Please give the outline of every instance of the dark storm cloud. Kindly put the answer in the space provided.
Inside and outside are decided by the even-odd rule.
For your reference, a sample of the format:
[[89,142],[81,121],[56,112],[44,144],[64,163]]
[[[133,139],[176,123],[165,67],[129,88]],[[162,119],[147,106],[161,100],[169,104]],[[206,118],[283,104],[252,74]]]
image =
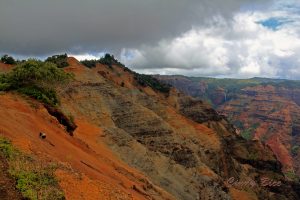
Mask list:
[[229,15],[235,10],[239,9],[242,4],[258,2],[266,2],[263,0],[250,1],[230,0],[84,0],[1,0],[0,5],[0,52],[10,53],[22,55],[29,55],[40,56],[58,52],[83,53],[89,53],[97,51],[118,51],[124,48],[135,48],[143,44],[147,45],[158,41],[162,39],[170,39],[188,30],[193,26],[197,26],[203,23],[204,19],[218,14]]

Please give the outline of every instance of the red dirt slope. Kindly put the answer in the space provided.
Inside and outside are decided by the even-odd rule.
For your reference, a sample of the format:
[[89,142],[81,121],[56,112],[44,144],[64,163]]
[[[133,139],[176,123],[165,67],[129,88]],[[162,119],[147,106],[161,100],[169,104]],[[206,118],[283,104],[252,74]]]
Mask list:
[[[137,171],[129,167],[117,159],[105,145],[101,144],[101,137],[97,141],[97,146],[90,147],[81,141],[68,135],[64,129],[55,118],[49,115],[44,107],[31,99],[27,103],[23,98],[13,94],[0,95],[0,118],[6,120],[0,120],[0,134],[8,138],[18,147],[24,151],[31,152],[48,161],[55,161],[68,166],[56,172],[60,180],[60,183],[65,192],[67,199],[147,199],[147,196],[135,188],[142,188],[144,183],[148,180]],[[78,123],[77,136],[86,138],[86,140],[92,140],[93,134],[98,134],[102,130],[87,123]],[[47,133],[47,139],[43,140],[39,139],[38,135],[41,131]],[[161,192],[161,199],[168,199],[165,195]]]

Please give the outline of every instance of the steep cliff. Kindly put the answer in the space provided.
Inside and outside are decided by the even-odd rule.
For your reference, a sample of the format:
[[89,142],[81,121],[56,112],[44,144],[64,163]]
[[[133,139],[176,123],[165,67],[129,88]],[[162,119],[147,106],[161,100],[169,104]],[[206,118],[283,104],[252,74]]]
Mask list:
[[[71,137],[56,118],[50,115],[45,106],[32,99],[23,97],[13,93],[4,93],[0,97],[1,134],[8,138],[19,148],[37,156],[46,161],[56,161],[63,166],[56,171],[60,184],[68,199],[187,199],[299,199],[299,186],[296,182],[286,179],[281,171],[282,165],[277,160],[271,149],[257,141],[246,140],[237,134],[235,129],[224,115],[218,114],[209,104],[185,95],[173,88],[169,90],[161,89],[166,87],[146,76],[140,76],[120,64],[106,65],[97,63],[95,67],[89,68],[84,66],[74,58],[68,58],[69,66],[63,70],[74,73],[76,79],[68,85],[58,89],[61,104],[59,106],[62,112],[73,117],[77,127]],[[264,176],[275,181],[281,181],[280,185],[261,186],[261,180]],[[43,141],[37,136],[40,131],[47,132],[47,140]],[[232,177],[237,180],[251,182],[252,185],[232,182]]]
[[[238,130],[243,137],[249,140],[258,140],[269,146],[275,154],[278,159],[283,165],[283,170],[287,176],[293,176],[300,174],[299,167],[299,157],[298,153],[299,147],[299,123],[300,109],[299,105],[300,85],[299,81],[292,81],[272,79],[255,78],[246,80],[230,79],[194,78],[172,76],[157,76],[162,80],[168,82],[184,92],[195,97],[207,100],[212,103],[215,108],[221,113],[228,117]],[[204,89],[202,85],[205,85]]]

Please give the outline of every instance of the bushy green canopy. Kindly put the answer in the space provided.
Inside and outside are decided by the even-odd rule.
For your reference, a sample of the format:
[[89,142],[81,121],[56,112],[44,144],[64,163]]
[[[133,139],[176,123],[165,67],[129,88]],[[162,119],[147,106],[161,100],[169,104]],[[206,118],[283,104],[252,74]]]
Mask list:
[[65,72],[61,69],[57,67],[54,63],[38,61],[38,60],[31,59],[23,63],[17,65],[11,72],[4,74],[0,75],[0,90],[5,91],[12,90],[16,90],[20,92],[36,98],[37,99],[49,104],[55,104],[58,102],[55,91],[55,87],[62,84],[66,83],[74,77],[70,74]]
[[1,58],[1,62],[5,63],[6,64],[16,64],[16,62],[14,58],[10,56],[7,55],[3,55]]
[[68,66],[69,65],[67,61],[68,56],[66,55],[68,54],[64,54],[60,55],[56,55],[49,57],[44,61],[49,62],[56,64],[58,68],[63,68]]
[[7,83],[11,89],[16,89],[20,87],[26,86],[30,86],[34,85],[44,87],[52,87],[58,84],[64,83],[71,79],[72,77],[70,74],[66,73],[61,69],[57,68],[55,64],[48,62],[44,62],[36,60],[29,60],[26,62],[18,65],[10,72],[2,76],[2,83]]

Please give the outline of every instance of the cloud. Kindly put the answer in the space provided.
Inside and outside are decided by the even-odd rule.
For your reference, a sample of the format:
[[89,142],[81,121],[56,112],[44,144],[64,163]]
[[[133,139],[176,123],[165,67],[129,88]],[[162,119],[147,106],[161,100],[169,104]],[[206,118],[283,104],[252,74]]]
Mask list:
[[21,55],[42,56],[60,52],[66,52],[74,54],[92,54],[95,52],[103,52],[107,51],[116,52],[123,48],[136,48],[143,44],[148,45],[155,43],[160,40],[173,38],[189,30],[194,26],[199,26],[207,19],[216,15],[230,16],[243,5],[248,6],[258,3],[268,2],[265,0],[246,0],[242,1],[232,0],[145,0],[88,0],[84,1],[80,0],[28,0],[24,1],[14,0],[1,0],[0,15],[0,48],[2,52]]
[[[232,19],[221,17],[215,17],[208,25],[195,27],[175,39],[167,40],[162,40],[155,45],[149,46],[143,46],[139,48],[124,48],[121,55],[122,61],[142,73],[182,74],[192,76],[203,76],[226,77],[247,78],[257,76],[279,78],[300,79],[300,45],[299,12],[293,8],[292,13],[290,6],[280,3],[281,7],[276,4],[272,7],[268,9],[260,11],[242,11],[234,15]],[[261,23],[275,19],[282,23],[273,25]]]
[[66,52],[80,59],[95,59],[100,57],[106,52],[114,53],[131,68],[143,73],[180,74],[199,76],[232,77],[249,77],[258,76],[300,79],[300,3],[296,0],[247,0],[243,1],[233,0],[172,0],[171,4],[169,0],[91,0],[84,1],[76,0],[28,0],[24,1],[12,0],[2,0],[0,10],[0,53],[6,53],[16,55],[21,59],[27,56],[43,58],[51,54]]

